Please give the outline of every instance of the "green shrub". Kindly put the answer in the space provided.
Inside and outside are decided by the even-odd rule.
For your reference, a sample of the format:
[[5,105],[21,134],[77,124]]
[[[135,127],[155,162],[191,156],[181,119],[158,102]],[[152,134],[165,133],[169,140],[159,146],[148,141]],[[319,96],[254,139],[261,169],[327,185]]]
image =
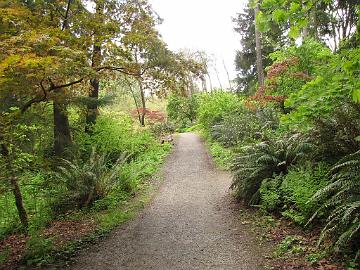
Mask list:
[[106,154],[98,154],[94,148],[88,160],[76,159],[72,161],[66,160],[64,159],[60,160],[62,164],[57,167],[57,171],[54,173],[58,196],[53,206],[53,208],[56,212],[73,209],[74,207],[81,208],[90,206],[95,201],[102,198],[105,198],[109,193],[119,182],[120,169],[126,160],[125,156],[121,156],[109,169],[108,164],[108,159]]
[[[23,201],[29,216],[29,228],[32,230],[42,228],[47,225],[49,221],[53,218],[52,214],[48,206],[51,199],[49,188],[47,185],[47,174],[40,171],[26,171],[21,175],[19,177],[19,181],[23,197]],[[21,231],[20,223],[13,195],[10,188],[6,184],[1,188],[0,197],[0,239],[10,234]]]
[[320,205],[318,203],[310,202],[309,201],[316,192],[325,186],[328,182],[327,173],[329,169],[328,165],[322,163],[318,164],[315,168],[309,163],[304,166],[291,168],[288,173],[284,178],[280,187],[281,194],[285,210],[282,214],[299,224],[304,225]]
[[197,96],[193,95],[189,97],[185,97],[173,94],[169,97],[167,108],[167,113],[170,120],[177,124],[179,128],[183,128],[190,127],[196,119],[196,113],[198,105]]
[[277,210],[281,205],[282,200],[280,190],[280,186],[283,180],[283,175],[278,175],[273,178],[264,179],[261,185],[260,189],[261,207],[266,210],[271,212]]
[[286,253],[304,253],[304,249],[302,246],[303,242],[302,242],[301,238],[294,236],[286,236],[284,240],[278,245],[275,251],[275,255],[280,256]]
[[356,252],[358,260],[360,255],[360,169],[360,151],[358,151],[345,157],[332,167],[331,172],[331,182],[315,194],[312,199],[312,203],[318,203],[322,205],[315,213],[313,218],[324,211],[329,213],[326,224],[321,233],[320,242],[324,240],[327,236],[334,240],[334,246],[335,250],[349,251],[349,249]]
[[143,129],[138,130],[134,129],[132,121],[130,117],[122,114],[116,115],[105,115],[107,114],[99,116],[96,123],[92,129],[92,134],[87,134],[83,132],[76,133],[76,141],[81,153],[85,153],[89,156],[92,150],[90,150],[94,147],[101,153],[107,153],[111,161],[115,162],[125,151],[129,156],[129,158],[134,158],[145,151],[147,148],[156,143],[156,142],[150,131]]
[[240,105],[241,101],[239,97],[231,93],[225,92],[218,92],[210,94],[204,94],[199,96],[199,107],[197,111],[198,119],[198,123],[204,127],[208,132],[211,127],[219,123],[223,120],[224,116],[234,112]]
[[352,153],[360,149],[360,142],[356,138],[360,133],[360,105],[350,102],[342,104],[327,116],[318,117],[314,119],[314,126],[310,133],[310,140],[317,146],[319,159],[322,159],[337,162],[340,158]]
[[26,250],[23,259],[28,265],[32,265],[41,266],[41,265],[46,263],[51,259],[51,255],[54,247],[52,239],[47,238],[47,239],[41,236],[34,234],[35,235],[31,235],[30,239],[27,241],[26,246]]
[[211,128],[211,134],[213,138],[228,147],[232,147],[242,143],[250,143],[262,138],[267,130],[276,130],[279,121],[278,116],[278,112],[272,108],[262,107],[252,110],[248,109],[244,106],[241,106],[235,111],[226,114],[221,122]]
[[169,122],[165,122],[163,123],[157,123],[150,126],[150,129],[153,134],[158,138],[162,137],[163,136],[174,133],[176,128],[174,127],[176,126]]
[[259,190],[262,182],[265,179],[270,179],[277,175],[283,174],[285,175],[290,167],[303,159],[311,150],[311,145],[304,140],[299,133],[292,135],[285,135],[280,139],[269,139],[263,142],[244,147],[243,152],[234,159],[232,170],[234,177],[232,188],[236,190],[238,197],[244,201],[247,205],[258,204],[260,200],[260,194]]

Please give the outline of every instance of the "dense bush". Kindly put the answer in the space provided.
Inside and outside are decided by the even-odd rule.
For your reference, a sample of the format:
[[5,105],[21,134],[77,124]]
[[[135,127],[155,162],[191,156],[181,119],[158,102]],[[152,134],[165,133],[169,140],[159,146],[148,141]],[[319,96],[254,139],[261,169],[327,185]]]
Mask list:
[[196,119],[196,112],[198,107],[198,103],[197,96],[193,95],[189,97],[181,96],[174,94],[169,97],[167,108],[167,112],[169,120],[177,124],[181,128],[190,127]]
[[325,186],[328,182],[327,174],[329,167],[328,165],[321,163],[315,166],[309,163],[299,167],[291,169],[284,178],[280,188],[283,200],[284,210],[282,214],[290,218],[299,224],[304,225],[312,215],[320,206],[318,203],[308,202],[317,191]]
[[[19,151],[14,163],[18,168],[19,182],[27,212],[29,216],[29,228],[35,232],[47,225],[61,214],[82,208],[98,210],[102,210],[119,204],[136,191],[139,186],[144,179],[154,173],[171,146],[167,144],[161,145],[150,130],[136,127],[129,116],[122,114],[108,114],[108,110],[103,110],[90,133],[86,133],[82,130],[76,129],[74,149],[65,159],[53,158],[44,159],[44,155],[50,155],[48,141],[34,141],[31,151],[21,146],[25,151]],[[0,175],[0,240],[12,233],[18,232],[21,228],[11,188],[7,183],[6,175]],[[45,136],[43,131],[36,128],[23,128],[17,133],[28,141],[28,137]],[[74,117],[73,122],[79,121],[78,117]],[[4,164],[0,160],[0,170]],[[127,156],[126,162],[122,159]],[[48,129],[43,128],[48,134]],[[38,157],[34,158],[35,153]],[[25,145],[29,147],[29,143]]]
[[360,142],[356,139],[360,132],[360,105],[348,102],[337,108],[333,112],[326,117],[317,117],[314,121],[314,126],[310,133],[310,140],[317,146],[319,158],[329,160],[335,163],[340,158],[344,156],[355,152],[360,149]]
[[357,252],[357,258],[360,254],[360,197],[360,150],[345,157],[332,167],[331,171],[331,183],[318,191],[314,196],[312,201],[323,205],[315,212],[315,216],[324,211],[329,213],[325,227],[323,228],[320,240],[321,242],[327,236],[334,240],[334,245],[337,250],[346,250],[350,247]]
[[266,179],[262,182],[260,190],[261,198],[261,205],[265,210],[275,212],[280,212],[286,217],[301,225],[305,225],[314,212],[318,209],[319,204],[314,202],[308,202],[317,191],[325,186],[328,182],[327,174],[329,167],[328,165],[320,163],[314,167],[310,162],[305,165],[290,168],[286,175],[282,174],[274,178]]
[[239,106],[241,106],[241,99],[235,95],[230,93],[224,92],[216,92],[211,94],[204,94],[199,96],[199,107],[197,111],[198,117],[197,119],[199,124],[204,127],[208,131],[212,127],[217,124],[218,124],[223,120],[224,116],[229,114],[234,113]]
[[248,109],[243,105],[234,111],[223,116],[223,120],[218,124],[213,126],[211,129],[211,134],[213,138],[228,147],[233,147],[243,143],[250,143],[261,139],[267,130],[271,131],[276,129],[279,121],[278,116],[278,112],[272,108],[262,107],[254,109]]
[[290,167],[296,164],[309,155],[311,151],[311,145],[304,140],[298,133],[293,135],[287,135],[280,139],[269,139],[260,143],[255,144],[244,147],[243,152],[234,159],[234,163],[232,167],[232,171],[234,176],[234,180],[232,186],[236,191],[239,198],[249,205],[254,204],[258,204],[260,200],[260,196],[259,191],[261,184],[264,179],[269,179],[277,175],[287,174]]
[[119,157],[115,163],[110,163],[107,154],[98,154],[94,147],[88,160],[76,159],[71,161],[69,160],[60,160],[61,165],[57,166],[57,172],[55,172],[55,179],[56,184],[54,188],[57,197],[52,206],[56,212],[70,210],[76,207],[80,209],[92,205],[94,201],[106,197],[113,188],[121,182],[121,179],[119,179],[121,167],[125,162],[126,160],[125,156]]
[[114,162],[124,153],[128,154],[130,159],[134,158],[148,149],[151,145],[156,144],[156,142],[152,134],[146,129],[140,129],[138,130],[134,128],[132,120],[130,116],[122,114],[112,114],[110,115],[105,113],[99,116],[96,123],[92,128],[92,133],[88,134],[83,132],[77,133],[76,140],[78,147],[82,153],[87,153],[89,157],[93,147],[95,147],[99,153],[107,153],[110,159]]
[[150,129],[153,134],[158,138],[160,138],[166,135],[168,135],[174,133],[176,129],[175,125],[169,122],[165,122],[161,123],[155,123],[157,124],[150,125]]

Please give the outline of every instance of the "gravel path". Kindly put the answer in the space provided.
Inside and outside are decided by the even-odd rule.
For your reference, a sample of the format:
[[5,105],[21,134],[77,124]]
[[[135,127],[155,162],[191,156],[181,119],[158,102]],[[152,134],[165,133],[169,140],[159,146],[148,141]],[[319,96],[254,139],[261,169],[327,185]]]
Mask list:
[[255,238],[246,225],[242,225],[232,197],[228,190],[231,180],[230,175],[215,168],[203,144],[196,134],[186,133],[179,136],[174,150],[168,159],[164,169],[165,181],[150,204],[139,217],[125,224],[96,246],[82,252],[70,269],[76,270],[97,269],[101,270],[114,269],[158,269],[162,270],[179,269],[245,269],[249,270],[261,269],[262,251],[256,244]]

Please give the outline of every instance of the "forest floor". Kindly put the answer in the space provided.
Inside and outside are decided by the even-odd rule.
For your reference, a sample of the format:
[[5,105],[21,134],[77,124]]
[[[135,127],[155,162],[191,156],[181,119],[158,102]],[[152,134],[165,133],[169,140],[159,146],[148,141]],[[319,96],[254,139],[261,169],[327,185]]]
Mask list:
[[240,218],[238,206],[229,190],[231,178],[228,173],[218,170],[214,165],[204,145],[198,136],[191,133],[178,135],[174,151],[169,157],[163,169],[165,180],[150,204],[143,211],[138,217],[130,221],[111,233],[108,237],[98,244],[80,252],[70,268],[74,270],[99,269],[236,269],[265,269],[265,255],[269,253],[270,247],[268,243],[264,245],[259,241],[247,222],[243,222]]

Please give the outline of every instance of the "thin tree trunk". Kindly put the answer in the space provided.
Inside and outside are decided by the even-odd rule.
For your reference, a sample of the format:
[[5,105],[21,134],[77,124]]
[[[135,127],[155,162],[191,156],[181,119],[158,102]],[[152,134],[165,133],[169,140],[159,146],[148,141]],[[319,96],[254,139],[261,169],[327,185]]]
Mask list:
[[141,118],[140,109],[138,103],[136,99],[136,97],[131,84],[128,80],[126,80],[128,84],[130,91],[132,95],[133,101],[134,99],[134,104],[135,104],[138,117],[138,119],[141,126]]
[[222,86],[218,71],[216,67],[216,65],[214,65],[214,69],[216,74],[219,85],[221,90],[223,90],[223,86]]
[[27,231],[28,227],[28,217],[23,203],[23,199],[21,191],[12,163],[12,159],[10,155],[9,151],[6,145],[5,144],[1,144],[1,153],[4,158],[5,158],[6,162],[6,166],[7,170],[10,175],[9,181],[12,188],[13,193],[18,214],[20,221],[24,229]]
[[138,82],[140,90],[141,101],[142,105],[142,109],[141,118],[140,122],[141,126],[145,126],[145,122],[146,108],[146,104],[145,95],[143,87],[143,84],[140,77],[138,80]]
[[208,79],[209,79],[210,91],[212,94],[213,90],[213,87],[211,77],[209,73],[207,72]]
[[200,79],[202,83],[202,88],[203,92],[207,92],[207,85],[206,80],[204,76],[205,75],[201,75]]
[[[302,32],[303,38],[303,42],[309,35],[309,26],[311,18],[309,18],[309,14],[307,13],[305,14],[304,14],[308,19],[308,25],[304,27]],[[301,4],[304,9],[304,7],[305,6],[302,0],[301,3]]]
[[258,14],[260,11],[260,3],[258,2],[255,7],[255,31],[256,51],[256,61],[258,77],[259,85],[262,86],[264,85],[264,73],[262,57],[262,51],[261,38],[261,34],[256,25],[256,18]]
[[91,133],[91,127],[95,124],[97,117],[99,113],[98,104],[99,91],[99,87],[100,81],[96,78],[95,78],[90,81],[91,89],[89,95],[91,99],[89,103],[88,105],[87,103],[86,123],[85,131],[88,133]]
[[232,85],[230,77],[228,70],[226,66],[226,64],[224,60],[224,58],[222,62],[223,62],[224,69],[227,75],[229,86],[230,90],[232,90]]
[[188,75],[190,87],[189,88],[190,92],[190,96],[193,96],[194,92],[195,94],[195,89],[194,82],[191,76],[192,75]]

